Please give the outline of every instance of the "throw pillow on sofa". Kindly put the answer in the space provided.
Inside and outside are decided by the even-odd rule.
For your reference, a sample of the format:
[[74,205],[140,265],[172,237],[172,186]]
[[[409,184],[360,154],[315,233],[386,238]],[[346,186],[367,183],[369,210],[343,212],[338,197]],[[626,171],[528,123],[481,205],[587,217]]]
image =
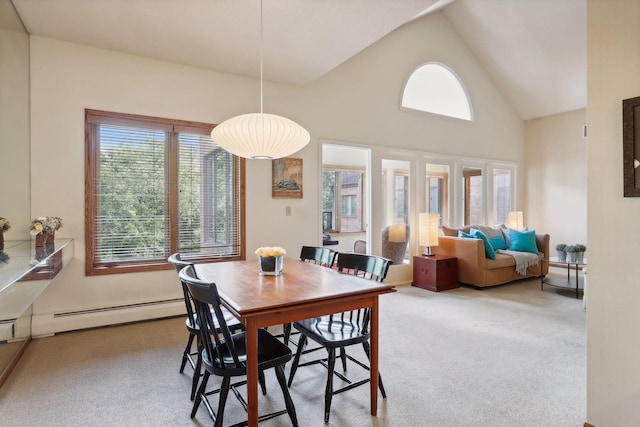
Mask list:
[[535,230],[519,231],[511,229],[508,229],[508,234],[510,245],[508,249],[512,251],[529,252],[536,254],[538,254],[538,251],[535,238]]
[[493,238],[489,238],[489,241],[492,246],[494,250],[501,250],[507,249],[507,245],[503,235],[500,235]]
[[[482,240],[484,245],[485,253],[486,258],[493,260],[497,259],[496,258],[496,254],[489,240],[485,234],[481,231],[477,229],[471,228],[470,232],[467,236],[474,238]],[[465,234],[467,233],[462,233]]]

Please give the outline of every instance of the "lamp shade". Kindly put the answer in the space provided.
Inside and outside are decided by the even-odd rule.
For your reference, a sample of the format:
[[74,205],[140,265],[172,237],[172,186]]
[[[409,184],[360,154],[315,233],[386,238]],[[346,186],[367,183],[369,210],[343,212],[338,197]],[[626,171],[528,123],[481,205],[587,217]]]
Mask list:
[[310,140],[310,133],[297,123],[285,117],[264,113],[251,113],[233,117],[224,121],[215,127],[211,133],[213,141],[234,155],[251,159],[276,159],[288,156],[298,151],[307,145]]
[[438,246],[439,240],[439,230],[438,226],[439,220],[439,213],[419,213],[419,245],[422,246],[429,247]]
[[523,213],[522,211],[510,211],[507,215],[507,226],[512,229],[517,230],[521,230],[524,228]]
[[393,224],[389,226],[388,232],[388,236],[389,242],[400,243],[405,242],[407,238],[406,233],[407,226],[403,223],[399,223],[397,224]]

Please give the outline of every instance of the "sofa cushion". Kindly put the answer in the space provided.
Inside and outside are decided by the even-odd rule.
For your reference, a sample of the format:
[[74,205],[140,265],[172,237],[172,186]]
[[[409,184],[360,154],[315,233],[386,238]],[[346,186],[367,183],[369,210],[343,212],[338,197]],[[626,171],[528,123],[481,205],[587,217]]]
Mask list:
[[464,238],[476,238],[472,236],[469,233],[462,230],[458,230],[457,233],[457,237]]
[[515,268],[515,259],[511,256],[503,254],[497,253],[495,260],[487,260],[487,269],[489,270],[503,268],[509,268],[507,267]]
[[458,231],[461,231],[467,234],[471,231],[469,226],[457,228],[451,228],[443,225],[442,229],[443,231],[443,235],[447,236],[456,237],[462,237],[458,235]]
[[512,229],[508,229],[509,242],[510,242],[509,250],[513,251],[528,252],[538,254],[536,242],[535,230],[521,231],[514,230]]
[[479,224],[474,224],[470,225],[470,229],[475,229],[479,230],[485,234],[489,239],[502,235],[502,230],[499,226],[493,227],[485,225]]
[[491,260],[496,260],[496,254],[490,242],[488,237],[481,231],[475,228],[471,228],[470,233],[471,236],[482,240],[484,245],[486,259],[487,258]]

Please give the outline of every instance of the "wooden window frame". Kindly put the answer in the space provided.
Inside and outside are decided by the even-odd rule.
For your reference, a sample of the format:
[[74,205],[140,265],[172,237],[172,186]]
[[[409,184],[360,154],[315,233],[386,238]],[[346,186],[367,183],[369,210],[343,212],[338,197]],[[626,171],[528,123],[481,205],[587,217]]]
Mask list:
[[[95,125],[103,124],[146,127],[156,130],[162,130],[170,133],[171,140],[167,153],[173,160],[169,161],[165,170],[168,184],[166,197],[167,209],[169,217],[167,224],[169,231],[169,255],[178,251],[179,220],[178,187],[178,145],[175,141],[180,133],[209,134],[215,125],[203,123],[146,116],[86,109],[85,114],[85,272],[86,276],[153,271],[175,268],[168,263],[166,258],[151,258],[147,260],[130,261],[97,262],[97,255],[95,250],[97,229],[94,221],[98,207],[94,193],[94,184],[98,178],[99,168],[95,167],[99,162],[99,151],[96,142]],[[239,182],[239,201],[235,209],[239,209],[239,236],[240,254],[231,256],[223,256],[207,254],[200,254],[188,257],[190,261],[215,262],[245,259],[246,255],[245,216],[246,218],[245,187],[246,160],[238,157],[234,172]]]

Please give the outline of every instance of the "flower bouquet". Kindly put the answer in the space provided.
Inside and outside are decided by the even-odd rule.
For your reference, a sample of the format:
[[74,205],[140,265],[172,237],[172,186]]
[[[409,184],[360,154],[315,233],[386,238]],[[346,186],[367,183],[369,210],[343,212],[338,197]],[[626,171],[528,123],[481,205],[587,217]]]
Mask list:
[[0,217],[0,253],[4,248],[4,237],[3,233],[9,230],[11,226],[9,221],[6,218]]
[[11,227],[10,223],[6,218],[0,217],[0,232],[8,231]]
[[283,262],[286,251],[280,247],[260,247],[254,252],[258,257],[260,275],[272,275],[276,276],[282,274]]
[[57,217],[39,217],[31,221],[30,228],[30,234],[36,237],[36,242],[35,244],[36,248],[41,247],[45,247],[53,249],[53,245],[56,231],[63,226],[61,218]]
[[30,234],[36,236],[40,234],[55,234],[55,230],[56,231],[63,226],[61,218],[57,217],[39,217],[31,221],[30,228]]

